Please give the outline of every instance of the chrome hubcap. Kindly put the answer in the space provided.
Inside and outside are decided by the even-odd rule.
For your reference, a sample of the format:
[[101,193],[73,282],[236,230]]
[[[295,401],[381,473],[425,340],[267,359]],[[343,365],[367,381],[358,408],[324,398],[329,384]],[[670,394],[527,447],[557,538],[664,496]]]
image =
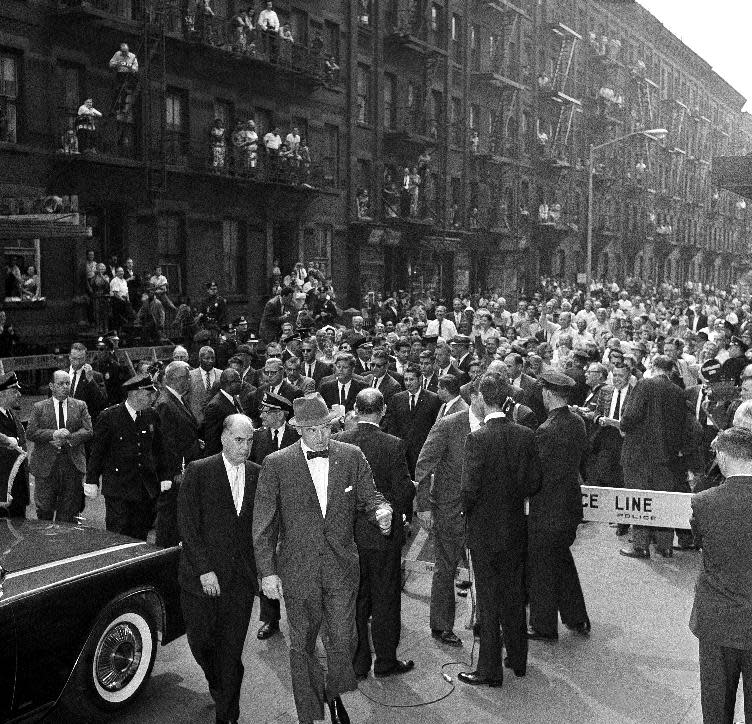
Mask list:
[[109,691],[116,691],[121,689],[130,682],[138,670],[142,654],[142,642],[140,633],[136,628],[127,623],[120,623],[107,631],[99,644],[95,661],[95,670],[98,682],[105,689]]

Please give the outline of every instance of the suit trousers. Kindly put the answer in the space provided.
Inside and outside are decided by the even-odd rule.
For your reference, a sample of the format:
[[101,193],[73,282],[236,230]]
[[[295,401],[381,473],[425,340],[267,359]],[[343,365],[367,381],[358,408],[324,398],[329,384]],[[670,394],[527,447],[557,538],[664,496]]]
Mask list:
[[[357,690],[357,683],[352,663],[357,643],[355,617],[357,586],[348,587],[342,582],[324,579],[321,572],[311,571],[311,577],[319,577],[305,597],[285,596],[285,607],[289,625],[291,673],[293,693],[298,717],[301,722],[310,722],[324,719],[324,702],[338,696],[344,692]],[[323,623],[322,639],[327,657],[327,669],[325,673],[316,653],[316,642]]]
[[178,488],[174,482],[173,487],[169,490],[161,493],[157,499],[156,508],[155,541],[157,546],[165,547],[176,546],[180,542],[180,538],[177,523],[177,508]]
[[586,479],[588,485],[596,486],[624,488],[624,476],[620,460],[621,454],[622,442],[619,432],[615,430],[608,432],[602,430],[599,436],[597,448],[587,459],[586,466]]
[[701,688],[701,700],[704,724],[733,724],[737,692],[740,674],[743,680],[744,708],[744,717],[747,722],[752,722],[752,651],[720,646],[712,642],[699,639],[699,657]]
[[35,502],[37,510],[37,518],[41,520],[53,520],[53,516],[59,522],[73,522],[80,509],[80,503],[84,474],[75,468],[66,450],[62,450],[57,456],[47,477],[35,479]]
[[135,501],[113,496],[105,496],[105,523],[107,531],[123,534],[141,540],[146,540],[153,521],[154,513],[154,503],[148,496],[144,490],[141,499]]
[[244,670],[242,662],[242,653],[251,616],[255,589],[255,582],[243,576],[237,576],[228,583],[221,583],[220,597],[214,598],[181,590],[181,602],[190,650],[204,673],[212,696],[215,702],[217,719],[235,720],[239,719],[239,700]]
[[434,508],[432,512],[434,521],[431,533],[434,541],[435,555],[435,562],[431,588],[430,617],[430,628],[436,630],[453,630],[455,621],[455,607],[456,599],[454,583],[456,570],[464,555],[464,522],[460,513],[440,511]]
[[536,531],[531,531],[529,538],[527,564],[527,581],[530,606],[530,625],[538,632],[545,635],[558,635],[558,613],[566,626],[576,626],[588,620],[584,598],[575,563],[570,548],[576,537],[576,527],[567,529],[555,529]]
[[280,606],[280,602],[277,600],[267,598],[260,590],[259,594],[260,604],[260,613],[259,618],[262,623],[278,623],[281,617]]
[[385,673],[394,667],[401,630],[401,547],[391,545],[387,550],[364,549],[360,550],[360,565],[361,575],[356,607],[356,624],[358,636],[358,643],[353,664],[356,673],[365,674],[370,670],[372,659],[369,641],[368,626],[369,616],[371,620],[371,635],[376,659],[374,667],[374,673]]
[[499,681],[503,680],[502,647],[500,624],[503,630],[504,643],[511,665],[515,670],[526,669],[528,649],[526,625],[525,595],[523,578],[524,560],[522,554],[512,555],[499,551],[491,551],[485,548],[472,548],[471,553],[477,593],[480,630],[480,645],[477,670],[484,677]]

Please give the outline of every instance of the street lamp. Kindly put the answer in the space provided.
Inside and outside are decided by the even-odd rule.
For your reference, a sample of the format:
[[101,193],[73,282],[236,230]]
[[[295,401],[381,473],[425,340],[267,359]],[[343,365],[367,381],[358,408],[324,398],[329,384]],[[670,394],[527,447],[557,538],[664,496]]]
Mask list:
[[586,269],[586,283],[587,291],[589,291],[592,278],[592,262],[593,242],[592,238],[593,196],[594,162],[595,152],[607,147],[621,142],[635,136],[643,136],[652,140],[660,140],[666,137],[668,133],[667,129],[660,128],[646,130],[636,131],[597,145],[590,145],[588,167],[588,192],[587,201],[588,205],[587,218],[587,246]]

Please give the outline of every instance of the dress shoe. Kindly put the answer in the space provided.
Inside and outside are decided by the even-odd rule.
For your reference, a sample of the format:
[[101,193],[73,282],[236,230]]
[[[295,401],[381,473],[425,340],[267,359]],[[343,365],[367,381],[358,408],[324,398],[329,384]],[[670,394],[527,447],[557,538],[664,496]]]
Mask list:
[[341,698],[337,696],[328,701],[329,711],[330,709],[331,724],[350,724],[350,718],[342,702]]
[[396,660],[390,668],[382,671],[377,671],[374,667],[374,675],[378,678],[401,674],[411,671],[415,665],[413,660]]
[[508,656],[504,657],[504,666],[507,668],[512,669],[516,677],[520,678],[525,676],[526,672],[526,666],[520,667],[516,667],[518,668],[513,667]]
[[620,537],[627,534],[629,531],[630,526],[627,524],[617,524],[615,532],[617,537]]
[[584,636],[588,636],[591,631],[591,623],[588,617],[585,621],[578,624],[572,625],[567,625],[567,628],[572,631]]
[[629,548],[624,548],[620,549],[619,553],[624,556],[633,558],[648,559],[650,558],[650,554],[648,550],[638,547],[633,546]]
[[659,554],[664,558],[669,558],[673,557],[673,549],[671,548],[661,548],[657,549]]
[[269,638],[275,634],[279,632],[279,626],[278,622],[264,622],[258,630],[257,635],[258,640],[265,640]]
[[550,634],[545,634],[538,631],[531,626],[528,626],[527,631],[527,637],[529,640],[552,641],[558,640],[558,633]]
[[476,671],[472,671],[470,672],[460,672],[457,678],[464,683],[472,685],[485,685],[493,688],[497,688],[503,686],[503,679],[490,679],[482,675]]
[[433,637],[439,640],[440,642],[453,647],[461,647],[463,642],[450,630],[444,630],[432,629],[431,632]]

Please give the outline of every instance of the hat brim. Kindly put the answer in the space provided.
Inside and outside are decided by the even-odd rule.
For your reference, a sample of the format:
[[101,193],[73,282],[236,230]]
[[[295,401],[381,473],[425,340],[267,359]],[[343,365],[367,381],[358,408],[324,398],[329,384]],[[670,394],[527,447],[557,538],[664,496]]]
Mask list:
[[306,419],[304,418],[299,420],[295,417],[291,418],[288,422],[290,426],[298,428],[313,427],[319,427],[331,424],[333,422],[339,418],[339,414],[335,411],[331,411],[324,417],[320,418]]

